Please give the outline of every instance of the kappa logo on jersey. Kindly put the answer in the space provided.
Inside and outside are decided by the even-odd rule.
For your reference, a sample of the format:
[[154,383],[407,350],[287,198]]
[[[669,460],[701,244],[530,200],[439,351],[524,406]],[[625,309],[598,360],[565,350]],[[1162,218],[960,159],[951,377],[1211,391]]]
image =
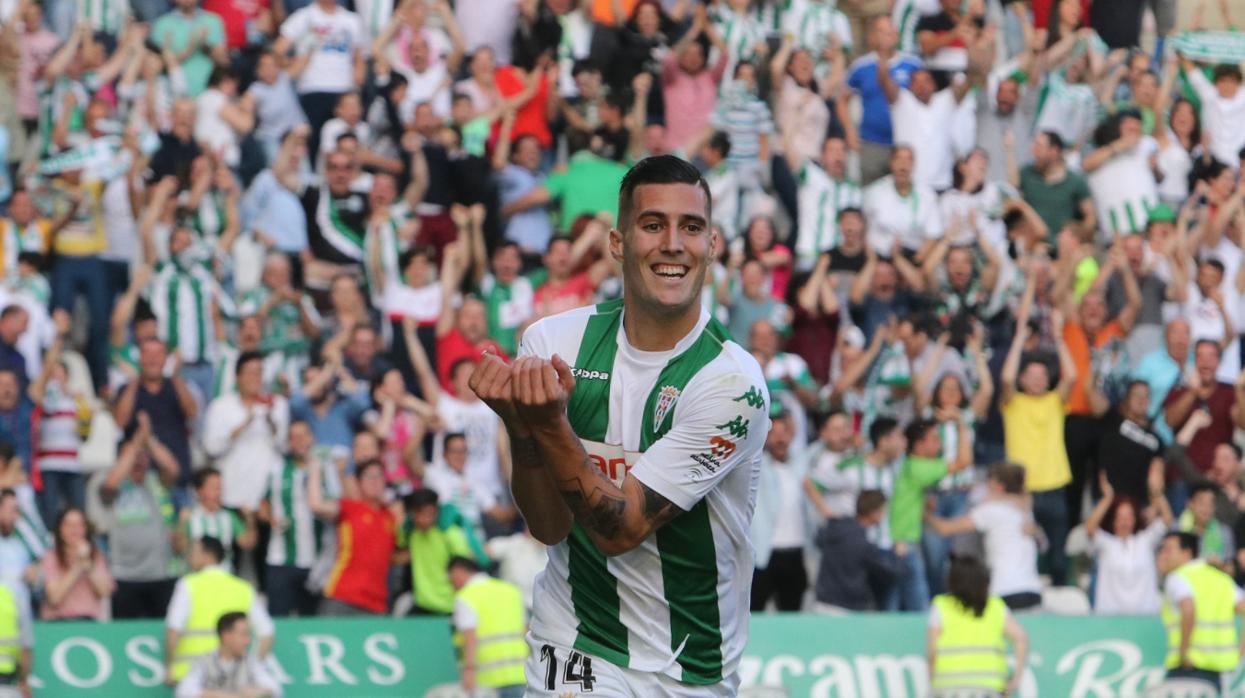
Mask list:
[[573,376],[578,380],[609,380],[610,375],[609,372],[576,368],[572,368],[571,371]]
[[755,408],[763,407],[764,403],[764,396],[757,387],[751,386],[745,393],[732,400],[736,402],[744,401],[749,406]]
[[748,433],[748,429],[750,422],[741,416],[736,416],[735,418],[723,424],[717,425],[714,428],[727,430],[734,438],[746,438]]
[[660,389],[654,411],[654,419],[653,423],[654,429],[658,429],[680,395],[680,390],[673,386],[663,386]]

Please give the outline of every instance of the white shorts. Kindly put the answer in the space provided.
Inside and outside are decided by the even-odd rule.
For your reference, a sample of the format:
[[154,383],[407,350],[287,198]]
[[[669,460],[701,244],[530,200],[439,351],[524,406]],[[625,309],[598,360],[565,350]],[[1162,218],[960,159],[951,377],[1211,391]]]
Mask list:
[[730,698],[738,694],[739,677],[736,673],[717,685],[703,686],[682,683],[664,674],[638,671],[617,666],[604,660],[555,643],[542,640],[529,634],[527,639],[531,650],[525,665],[527,680],[526,697],[532,698]]

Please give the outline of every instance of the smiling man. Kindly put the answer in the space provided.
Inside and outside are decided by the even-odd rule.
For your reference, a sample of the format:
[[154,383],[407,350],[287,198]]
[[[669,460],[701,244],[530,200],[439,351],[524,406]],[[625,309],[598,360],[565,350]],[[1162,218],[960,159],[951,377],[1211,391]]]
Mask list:
[[769,427],[767,388],[759,365],[701,306],[700,298],[713,247],[710,193],[695,167],[672,155],[641,160],[624,178],[619,193],[619,228],[610,232],[610,253],[623,266],[624,299],[547,317],[528,328],[513,366],[486,355],[470,386],[504,420],[513,447],[513,495],[534,536],[551,547],[548,566],[536,583],[527,670],[529,696],[732,696],[739,690],[737,667],[746,642],[752,554],[748,540],[761,450]]

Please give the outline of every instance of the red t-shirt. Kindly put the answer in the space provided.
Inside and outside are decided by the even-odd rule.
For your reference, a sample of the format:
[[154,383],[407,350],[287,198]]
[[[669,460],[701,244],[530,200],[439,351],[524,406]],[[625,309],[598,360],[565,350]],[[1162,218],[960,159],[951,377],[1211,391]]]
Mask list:
[[486,339],[475,346],[465,338],[458,329],[454,328],[443,337],[438,339],[436,349],[437,374],[443,390],[452,391],[450,380],[450,371],[454,365],[463,359],[469,359],[477,363],[485,349],[490,348],[499,356],[505,360],[509,360],[508,354],[493,339]]
[[534,293],[534,303],[539,316],[545,317],[588,305],[592,302],[595,289],[587,272],[582,272],[569,278],[559,286],[555,288],[547,282],[538,287]]
[[[546,107],[550,92],[550,86],[546,76],[542,75],[536,91],[532,98],[516,111],[514,124],[511,133],[511,142],[525,135],[531,135],[536,137],[542,148],[548,148],[552,145],[553,139],[546,114]],[[524,91],[526,83],[515,68],[507,66],[496,70],[495,80],[498,91],[503,99],[507,99]],[[500,130],[500,120],[498,120],[491,138],[496,138]]]
[[220,16],[223,24],[227,47],[232,48],[239,48],[245,46],[247,42],[247,23],[269,8],[269,0],[204,0],[202,7],[206,11],[211,12]]
[[389,509],[372,507],[360,500],[343,499],[339,502],[337,559],[325,590],[327,597],[378,613],[385,613],[387,606],[387,581],[392,555],[396,547],[396,522]]

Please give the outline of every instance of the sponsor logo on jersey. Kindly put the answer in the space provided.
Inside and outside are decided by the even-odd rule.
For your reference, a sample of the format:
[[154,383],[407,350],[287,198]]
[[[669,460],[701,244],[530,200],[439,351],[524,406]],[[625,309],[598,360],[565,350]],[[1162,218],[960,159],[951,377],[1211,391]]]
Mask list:
[[659,428],[672,407],[677,400],[680,394],[680,390],[673,386],[663,386],[659,391],[658,398],[654,410],[654,415],[653,426],[655,430]]
[[578,380],[609,380],[610,374],[607,372],[577,368],[572,368],[571,371],[573,376]]
[[[691,458],[710,474],[715,473],[725,459],[731,456],[736,448],[735,443],[721,436],[714,436],[709,441],[709,450],[705,453],[694,454]],[[692,476],[695,481],[701,479],[706,476],[697,469],[693,469]]]

